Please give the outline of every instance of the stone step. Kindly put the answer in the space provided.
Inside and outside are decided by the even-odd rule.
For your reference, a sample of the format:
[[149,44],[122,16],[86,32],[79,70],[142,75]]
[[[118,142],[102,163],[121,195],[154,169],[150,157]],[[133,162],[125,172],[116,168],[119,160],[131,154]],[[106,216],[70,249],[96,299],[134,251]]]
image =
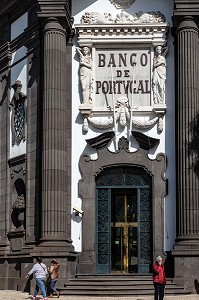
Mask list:
[[[61,294],[66,295],[99,296],[117,296],[146,295],[154,295],[154,290],[152,278],[152,274],[127,274],[123,275],[119,274],[96,275],[90,274],[82,275],[84,274],[79,274],[74,277],[70,279],[69,283],[65,284],[63,288],[59,288]],[[187,295],[191,293],[185,290],[183,286],[178,286],[173,280],[173,278],[167,278],[167,285],[165,289],[165,295]]]

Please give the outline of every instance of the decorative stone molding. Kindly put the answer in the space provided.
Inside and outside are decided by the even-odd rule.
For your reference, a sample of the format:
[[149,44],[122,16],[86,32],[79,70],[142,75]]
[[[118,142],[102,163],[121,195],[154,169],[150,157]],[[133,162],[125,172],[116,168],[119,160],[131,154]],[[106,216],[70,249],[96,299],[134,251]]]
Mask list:
[[8,162],[10,169],[10,177],[13,178],[18,175],[20,175],[21,178],[21,171],[24,176],[26,173],[26,154],[21,154],[23,155],[17,156],[8,160]]
[[93,148],[98,149],[102,149],[108,146],[108,145],[111,141],[114,136],[115,135],[113,131],[108,131],[110,132],[106,132],[96,137],[91,139],[87,139],[86,142]]
[[12,218],[13,223],[17,228],[23,226],[24,224],[25,218],[24,220],[25,204],[25,199],[23,194],[19,196],[18,196],[14,203],[13,202],[12,208],[13,210],[12,215],[11,219]]
[[[101,129],[107,129],[113,127],[114,122],[114,118],[112,117],[105,118],[100,118],[88,117],[88,120],[91,125],[96,128]],[[159,117],[156,117],[151,120],[145,121],[135,118],[137,117],[132,117],[132,125],[136,128],[144,130],[152,128],[154,125],[158,123],[159,119]],[[117,118],[116,121],[118,121]],[[127,125],[126,123],[125,125]]]
[[157,23],[165,23],[165,19],[164,15],[159,12],[153,12],[155,11],[149,12],[145,12],[145,13],[141,11],[133,15],[129,15],[129,14],[123,11],[116,15],[116,17],[112,17],[111,13],[106,13],[102,14],[97,12],[87,12],[82,16],[81,20],[81,24],[109,24],[113,23],[124,24],[130,24]]
[[[79,109],[84,118],[83,125],[83,132],[87,133],[89,124],[96,128],[103,129],[108,129],[113,127],[117,122],[120,127],[133,126],[140,129],[150,129],[157,123],[159,133],[163,130],[163,125],[162,118],[166,112],[165,86],[166,74],[166,56],[168,49],[166,46],[166,37],[169,26],[161,12],[140,12],[130,15],[122,10],[114,18],[110,13],[86,12],[81,19],[81,24],[75,25],[78,43],[79,44],[76,48],[80,63],[80,83],[82,95],[80,103]],[[149,121],[142,121],[136,117],[144,115],[148,117]],[[161,66],[157,63],[161,60]]]
[[130,6],[137,0],[108,0],[118,9],[124,9],[132,7]]
[[153,127],[157,122],[158,121],[158,117],[154,117],[156,118],[151,119],[153,120],[145,121],[134,118],[132,118],[132,120],[133,126],[139,129],[149,129]]
[[78,42],[80,47],[87,46],[91,48],[95,43],[103,43],[107,42],[116,43],[121,43],[121,38],[123,38],[123,44],[135,42],[133,43],[150,43],[154,46],[165,45],[166,37],[169,25],[166,21],[164,15],[159,12],[139,12],[133,15],[129,15],[128,13],[122,11],[114,17],[109,13],[102,14],[97,12],[87,12],[82,16],[81,20],[81,24],[76,24],[75,26],[78,37]]
[[129,142],[127,138],[123,137],[121,137],[118,142],[118,149],[119,151],[123,150],[128,151],[129,149]]
[[132,134],[139,144],[142,149],[147,150],[148,150],[159,144],[160,140],[158,139],[153,138],[140,132],[134,131],[132,131]]

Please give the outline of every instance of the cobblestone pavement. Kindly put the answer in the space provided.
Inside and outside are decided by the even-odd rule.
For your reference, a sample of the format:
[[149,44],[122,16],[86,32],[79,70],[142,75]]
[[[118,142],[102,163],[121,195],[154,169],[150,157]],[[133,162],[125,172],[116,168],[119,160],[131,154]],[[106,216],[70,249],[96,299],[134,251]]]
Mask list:
[[[60,300],[96,300],[94,299],[103,300],[152,300],[155,298],[152,296],[139,296],[119,297],[106,297],[98,296],[94,297],[88,296],[65,296],[60,295]],[[30,295],[27,293],[19,292],[15,291],[5,290],[4,291],[0,290],[0,300],[5,300],[3,299],[10,300],[17,300],[30,299]],[[165,295],[164,300],[194,300],[199,299],[199,295],[189,295],[183,296],[185,295],[173,296],[166,296]],[[36,300],[41,300],[43,297],[39,295]],[[57,299],[55,296],[53,299]],[[51,299],[53,298],[49,298],[49,300]]]

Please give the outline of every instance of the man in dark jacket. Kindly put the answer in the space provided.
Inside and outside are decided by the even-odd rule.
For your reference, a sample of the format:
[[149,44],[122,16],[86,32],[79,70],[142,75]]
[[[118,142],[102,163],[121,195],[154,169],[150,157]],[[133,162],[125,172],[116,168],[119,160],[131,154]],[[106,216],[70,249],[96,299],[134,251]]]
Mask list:
[[163,300],[164,296],[164,290],[166,283],[166,278],[165,273],[164,266],[162,262],[162,258],[163,257],[159,256],[157,257],[156,258],[156,262],[153,266],[152,268],[153,272],[153,276],[154,290],[155,288],[154,295],[154,300]]

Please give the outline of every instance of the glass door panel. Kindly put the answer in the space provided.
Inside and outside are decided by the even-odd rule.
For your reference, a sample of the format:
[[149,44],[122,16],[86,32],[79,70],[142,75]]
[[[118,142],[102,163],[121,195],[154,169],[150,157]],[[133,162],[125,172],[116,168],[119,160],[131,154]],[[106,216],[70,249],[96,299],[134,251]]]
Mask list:
[[111,271],[114,272],[125,272],[123,273],[137,272],[138,270],[137,264],[138,266],[137,231],[138,224],[137,221],[137,189],[133,189],[129,190],[125,190],[121,191],[115,190],[112,191],[111,208]]

